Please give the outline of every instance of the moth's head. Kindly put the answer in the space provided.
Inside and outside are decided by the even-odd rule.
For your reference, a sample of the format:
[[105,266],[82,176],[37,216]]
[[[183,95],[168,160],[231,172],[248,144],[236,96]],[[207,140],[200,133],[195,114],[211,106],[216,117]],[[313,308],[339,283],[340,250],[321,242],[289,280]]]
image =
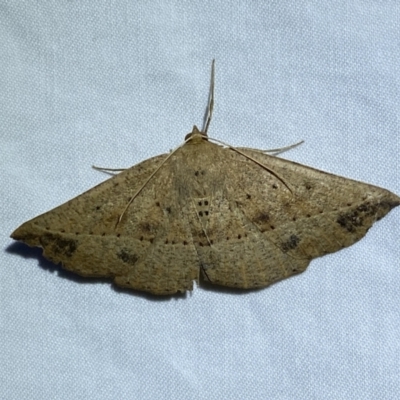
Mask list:
[[185,137],[185,142],[191,141],[192,142],[198,142],[204,140],[208,140],[208,137],[206,133],[202,132],[194,125],[191,133],[188,133]]

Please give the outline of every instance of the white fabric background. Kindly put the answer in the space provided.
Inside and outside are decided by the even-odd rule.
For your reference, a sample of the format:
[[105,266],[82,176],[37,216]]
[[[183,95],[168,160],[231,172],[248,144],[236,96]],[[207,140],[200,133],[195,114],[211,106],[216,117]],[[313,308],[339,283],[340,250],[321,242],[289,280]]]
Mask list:
[[195,123],[200,127],[207,102],[211,58],[216,58],[216,107],[209,135],[238,146],[274,148],[305,140],[305,144],[287,153],[283,157],[342,175],[379,185],[399,194],[400,5],[398,1],[154,1],[8,1],[0,3],[1,258],[0,263],[0,399],[395,399],[400,394],[400,271],[399,226],[400,210],[395,210],[375,225],[361,242],[340,252],[313,261],[305,273],[257,292],[241,294],[198,288],[185,297],[158,300],[144,295],[116,290],[109,283],[81,279],[42,259],[41,251],[13,242],[8,236],[19,224],[68,200],[108,177],[90,168],[92,164],[108,167],[126,167],[179,145]]

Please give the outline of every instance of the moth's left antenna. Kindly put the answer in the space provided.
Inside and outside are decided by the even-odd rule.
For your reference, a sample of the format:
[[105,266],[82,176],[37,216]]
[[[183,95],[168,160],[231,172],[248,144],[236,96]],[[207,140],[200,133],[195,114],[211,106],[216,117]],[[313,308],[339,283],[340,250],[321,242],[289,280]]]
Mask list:
[[211,73],[210,88],[208,105],[207,110],[207,116],[205,126],[202,133],[207,137],[207,133],[208,129],[212,116],[214,104],[214,90],[215,70],[215,59],[212,60]]

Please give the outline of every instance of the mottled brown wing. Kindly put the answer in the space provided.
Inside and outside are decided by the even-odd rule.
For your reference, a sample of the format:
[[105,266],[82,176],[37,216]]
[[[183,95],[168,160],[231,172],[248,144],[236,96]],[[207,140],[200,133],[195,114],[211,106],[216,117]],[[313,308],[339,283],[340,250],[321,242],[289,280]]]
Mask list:
[[[92,277],[113,277],[118,285],[124,286],[157,294],[169,294],[192,289],[193,281],[198,279],[198,261],[195,247],[186,239],[191,235],[185,219],[181,219],[176,206],[175,191],[171,186],[174,179],[167,162],[143,189],[124,213],[125,208],[134,194],[143,186],[148,178],[165,159],[167,155],[161,155],[145,161],[125,171],[64,204],[21,225],[10,237],[33,246],[42,247],[44,256],[55,263],[61,262],[64,268],[83,276]],[[121,222],[117,225],[118,218],[123,214]]]
[[252,150],[239,149],[260,163],[250,160],[230,149],[222,149],[219,156],[225,165],[223,169],[225,191],[224,195],[212,195],[217,198],[209,203],[208,235],[213,244],[206,249],[200,249],[204,277],[214,283],[233,287],[248,288],[261,287],[303,271],[313,258],[337,251],[354,243],[363,237],[374,222],[384,216],[393,208],[400,204],[400,198],[387,190],[367,184],[344,178]]
[[[64,204],[24,224],[13,233],[12,237],[33,246],[43,247],[45,256],[56,263],[61,262],[65,268],[84,276],[113,277],[118,285],[159,294],[170,294],[191,289],[201,270],[205,279],[217,284],[242,288],[262,287],[304,270],[312,258],[336,251],[352,244],[363,237],[372,224],[400,203],[399,198],[387,190],[325,173],[314,169],[248,149],[242,149],[252,160],[230,149],[223,148],[198,137],[181,148],[157,170],[167,156],[162,155],[143,162]],[[139,193],[126,210],[127,205],[140,188]],[[156,173],[148,183],[149,178],[157,169]]]

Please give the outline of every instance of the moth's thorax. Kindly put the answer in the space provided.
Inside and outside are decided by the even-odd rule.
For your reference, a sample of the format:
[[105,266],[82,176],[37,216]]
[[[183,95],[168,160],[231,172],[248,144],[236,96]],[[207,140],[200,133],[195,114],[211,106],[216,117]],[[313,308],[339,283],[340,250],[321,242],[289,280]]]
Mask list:
[[202,132],[194,125],[191,133],[187,134],[185,137],[185,141],[189,139],[191,139],[186,143],[191,143],[193,144],[198,143],[202,141],[207,140],[207,134],[206,134]]
[[[168,164],[168,168],[173,171],[175,186],[178,190],[181,198],[186,197],[185,202],[191,203],[197,199],[211,196],[215,191],[214,187],[224,187],[224,182],[225,174],[221,172],[225,166],[223,151],[220,147],[209,141],[204,139],[200,134],[196,134],[192,139],[179,149]],[[161,188],[164,192],[164,187]]]

